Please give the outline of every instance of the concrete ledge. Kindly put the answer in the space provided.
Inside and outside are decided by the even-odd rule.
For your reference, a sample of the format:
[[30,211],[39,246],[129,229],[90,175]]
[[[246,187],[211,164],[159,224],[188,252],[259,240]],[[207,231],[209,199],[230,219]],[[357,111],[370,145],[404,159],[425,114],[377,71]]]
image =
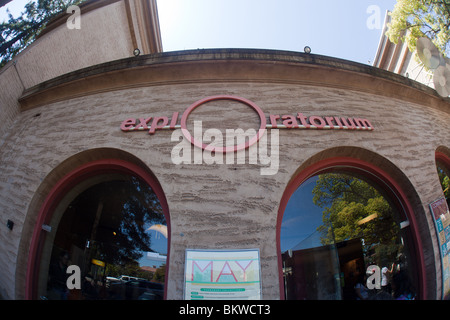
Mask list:
[[400,75],[367,65],[325,56],[285,51],[250,49],[201,49],[194,50],[159,53],[113,61],[78,70],[55,78],[30,88],[25,91],[19,100],[22,111],[54,102],[97,93],[136,87],[182,83],[237,82],[289,83],[293,84],[329,87],[366,92],[421,104],[450,112],[449,99],[444,99],[429,87]]

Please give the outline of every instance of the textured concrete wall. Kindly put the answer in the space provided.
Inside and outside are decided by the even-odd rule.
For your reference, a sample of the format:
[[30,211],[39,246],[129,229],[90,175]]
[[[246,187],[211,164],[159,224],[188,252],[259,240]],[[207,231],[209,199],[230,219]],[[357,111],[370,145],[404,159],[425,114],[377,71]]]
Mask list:
[[[310,159],[325,150],[357,150],[361,154],[375,154],[403,172],[410,184],[403,184],[406,194],[417,194],[414,210],[423,244],[427,276],[428,298],[438,297],[440,286],[439,254],[433,223],[429,214],[428,203],[442,196],[435,165],[435,150],[441,146],[450,147],[449,113],[437,108],[371,93],[325,86],[250,80],[230,82],[208,81],[196,83],[169,83],[96,93],[68,99],[24,111],[18,115],[0,151],[1,174],[0,179],[0,264],[2,268],[0,279],[0,295],[5,298],[23,298],[29,247],[37,213],[47,192],[61,176],[88,160],[74,157],[77,153],[92,150],[97,158],[107,148],[131,154],[147,165],[159,181],[168,201],[171,225],[171,252],[169,269],[168,299],[182,299],[183,288],[184,252],[186,248],[257,248],[261,249],[263,299],[279,299],[279,285],[276,234],[278,209],[284,190],[298,169]],[[295,114],[302,111],[305,115],[355,117],[365,118],[371,121],[375,131],[303,130],[279,130],[279,169],[276,175],[261,176],[259,164],[224,164],[220,165],[172,164],[171,153],[178,142],[171,140],[173,130],[161,130],[150,136],[147,132],[122,132],[119,125],[126,119],[154,116],[171,116],[174,111],[181,113],[194,102],[208,96],[224,94],[243,97],[256,103],[267,114]],[[208,127],[219,126],[233,129],[244,125],[257,129],[260,121],[245,106],[227,103],[218,107],[212,103],[199,108],[193,114],[193,118],[209,119]],[[12,232],[5,227],[8,218],[15,222]],[[239,114],[244,114],[246,120],[242,122]],[[381,168],[388,171],[393,168]]]
[[97,64],[132,56],[133,49],[126,15],[124,1],[119,1],[104,7],[100,10],[96,10],[80,15],[80,29],[68,29],[65,23],[61,25],[54,30],[38,39],[17,58],[17,66],[25,87],[28,88],[63,74]]
[[[0,137],[6,137],[9,133],[9,128],[16,119],[20,112],[20,107],[18,100],[22,93],[25,88],[24,88],[17,71],[14,65],[10,64],[2,69],[0,75],[0,86],[1,90],[0,99]],[[2,144],[4,138],[0,138],[0,147]]]
[[[48,80],[79,69],[105,62],[132,56],[133,49],[124,1],[105,3],[101,10],[95,10],[82,13],[80,17],[81,29],[67,29],[65,21],[70,17],[69,13],[63,18],[64,22],[39,38],[0,70],[0,130],[0,138],[8,134],[8,129],[20,109],[18,99],[26,89]],[[0,139],[0,145],[4,142]]]

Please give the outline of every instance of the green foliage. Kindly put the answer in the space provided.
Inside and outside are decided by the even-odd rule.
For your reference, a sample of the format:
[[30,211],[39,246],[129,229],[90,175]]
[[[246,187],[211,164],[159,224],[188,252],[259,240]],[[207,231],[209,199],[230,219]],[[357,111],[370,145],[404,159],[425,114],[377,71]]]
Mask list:
[[19,17],[15,18],[8,12],[9,20],[0,24],[0,49],[1,55],[0,68],[34,41],[50,20],[66,10],[72,4],[76,5],[82,2],[81,0],[38,0],[36,1],[31,1],[25,5],[24,11],[22,13]]
[[[399,227],[395,222],[393,209],[387,201],[375,188],[365,181],[346,174],[329,173],[320,175],[313,190],[314,197],[313,202],[324,209],[322,218],[323,224],[317,228],[322,235],[320,240],[324,245],[357,238],[364,239],[366,250],[374,249],[376,254],[381,255],[386,259],[392,261],[401,248],[398,242]],[[365,217],[370,220],[364,222]]]
[[438,174],[442,189],[444,194],[447,199],[450,198],[450,181],[449,177],[443,168],[445,167],[439,164],[438,163],[437,168]]
[[[90,226],[82,231],[82,225],[77,232],[83,239],[90,239],[90,253],[92,257],[110,264],[125,265],[135,262],[142,258],[146,252],[151,252],[152,235],[147,231],[149,227],[155,224],[166,224],[160,203],[156,195],[147,184],[133,177],[128,181],[115,180],[97,184],[79,195],[70,205],[76,216],[84,220],[83,226]],[[98,209],[98,202],[102,203],[102,214],[97,222],[95,222],[96,213]]]
[[165,279],[165,276],[166,268],[165,264],[158,268],[157,268],[153,276],[153,281],[159,282],[163,283]]
[[[415,52],[417,39],[424,36],[430,38],[442,54],[446,55],[449,51],[449,46],[450,34],[449,30],[450,22],[450,0],[397,0],[394,10],[390,13],[391,17],[391,21],[388,25],[388,30],[386,34],[392,42],[396,43],[400,40],[406,43],[411,52]],[[410,31],[405,33],[406,29]]]
[[448,176],[445,176],[442,181],[442,185],[444,193],[446,197],[446,198],[450,198],[450,180]]

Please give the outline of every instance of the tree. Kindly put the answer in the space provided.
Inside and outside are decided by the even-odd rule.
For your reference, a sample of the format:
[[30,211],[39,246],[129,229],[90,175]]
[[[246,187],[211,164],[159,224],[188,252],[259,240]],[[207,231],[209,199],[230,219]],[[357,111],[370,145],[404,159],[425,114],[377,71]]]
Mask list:
[[450,181],[449,177],[446,173],[446,172],[443,168],[445,167],[444,166],[438,163],[437,168],[438,174],[442,189],[443,189],[444,196],[448,199],[450,198]]
[[388,30],[386,34],[393,43],[398,43],[399,40],[407,44],[410,51],[413,52],[416,50],[416,43],[418,38],[423,37],[427,37],[432,40],[441,53],[446,56],[450,51],[449,43],[450,41],[450,0],[397,0],[394,10],[390,13],[391,21],[388,25]]
[[375,258],[381,262],[393,261],[401,247],[398,242],[399,227],[395,222],[393,209],[387,201],[378,190],[365,181],[346,174],[335,173],[321,174],[313,190],[314,197],[313,202],[324,209],[322,218],[323,224],[317,228],[322,235],[321,239],[322,245],[358,238],[364,239],[365,251],[373,250],[380,256]]
[[19,17],[15,18],[8,12],[9,20],[0,24],[0,50],[1,56],[0,67],[3,66],[16,55],[32,43],[45,27],[49,21],[65,10],[71,5],[76,5],[82,2],[82,0],[39,0],[35,1],[31,1],[25,5],[25,10]]
[[[110,264],[126,265],[134,263],[140,259],[148,252],[152,252],[151,245],[152,240],[151,235],[148,231],[149,227],[155,224],[166,224],[165,218],[159,200],[149,185],[132,176],[129,181],[123,180],[116,180],[104,182],[93,186],[82,193],[70,203],[70,207],[78,218],[83,220],[83,224],[77,224],[73,232],[82,238],[90,241],[90,253],[92,257]],[[99,203],[101,209],[99,213]]]

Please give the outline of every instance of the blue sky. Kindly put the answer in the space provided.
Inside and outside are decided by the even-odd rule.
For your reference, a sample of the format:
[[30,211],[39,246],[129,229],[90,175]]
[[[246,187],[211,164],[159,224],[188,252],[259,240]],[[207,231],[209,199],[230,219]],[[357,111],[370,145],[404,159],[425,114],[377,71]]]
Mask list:
[[[371,64],[376,53],[386,10],[393,10],[396,0],[275,0],[157,0],[161,31],[164,51],[204,48],[251,48],[302,51],[305,46],[310,46],[313,54],[318,54],[340,58],[367,64]],[[0,21],[7,19],[6,8],[10,9],[14,17],[18,16],[29,0],[14,0],[4,7],[0,8]]]
[[[377,50],[386,11],[394,8],[396,0],[319,0],[313,1],[299,0],[158,0],[158,8],[164,51],[204,48],[255,48],[302,51],[306,45],[311,47],[312,53],[330,56],[365,63],[372,62]],[[368,21],[371,28],[366,25]],[[375,17],[379,21],[378,26]]]
[[317,231],[317,228],[323,223],[322,218],[323,209],[317,206],[313,202],[313,196],[312,191],[319,176],[314,176],[304,182],[293,194],[287,204],[283,217],[281,228],[281,233],[280,246],[282,252],[295,247],[300,244],[303,240],[309,238],[308,242],[303,244],[302,249],[320,246],[320,235]]

